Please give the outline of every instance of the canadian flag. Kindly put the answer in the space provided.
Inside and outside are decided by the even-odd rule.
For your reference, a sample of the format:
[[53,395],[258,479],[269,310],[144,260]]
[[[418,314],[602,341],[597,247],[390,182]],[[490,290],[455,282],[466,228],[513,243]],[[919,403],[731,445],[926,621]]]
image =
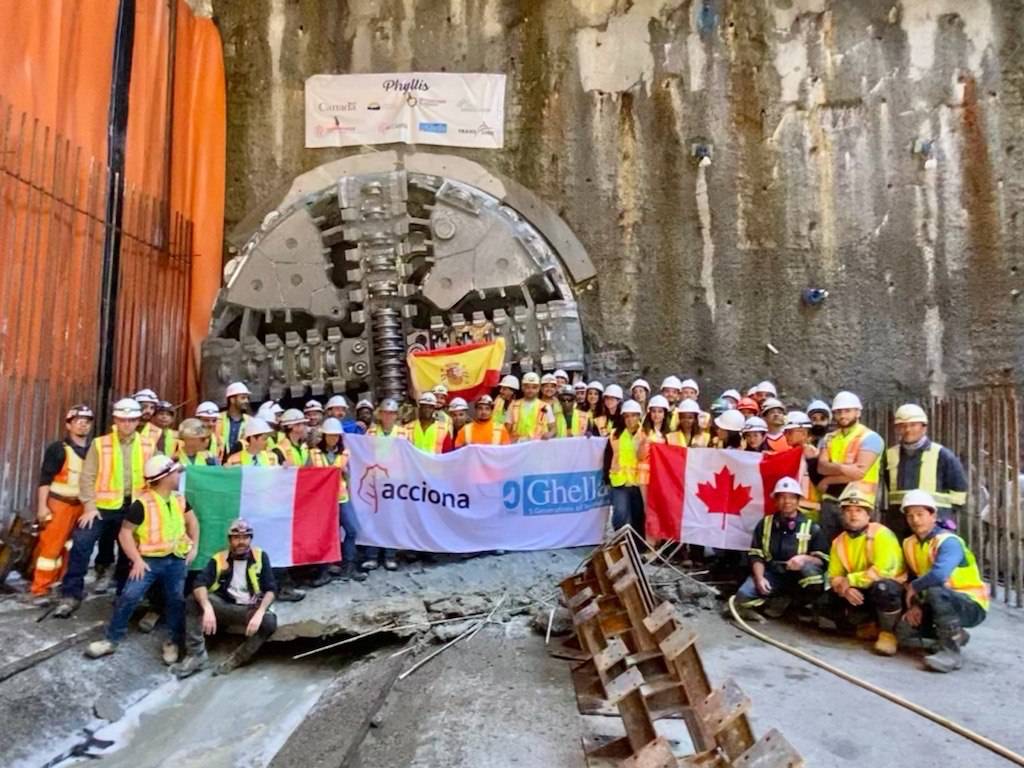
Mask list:
[[721,549],[748,550],[754,528],[763,516],[775,511],[771,501],[772,490],[779,479],[786,476],[798,478],[802,462],[802,450],[795,448],[777,454],[706,448],[691,449],[661,444],[651,446],[650,463],[651,476],[647,494],[646,532],[649,537],[669,539]]

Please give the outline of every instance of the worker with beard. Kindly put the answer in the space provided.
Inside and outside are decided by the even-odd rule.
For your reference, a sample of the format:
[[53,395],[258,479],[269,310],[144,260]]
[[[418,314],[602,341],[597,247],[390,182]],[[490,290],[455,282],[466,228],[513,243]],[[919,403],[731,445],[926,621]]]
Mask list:
[[244,433],[244,427],[248,420],[250,407],[249,399],[251,394],[246,385],[241,382],[233,382],[225,389],[226,409],[221,415],[216,434],[218,443],[223,447],[224,453],[221,458],[225,459],[232,454],[241,450],[241,439]]
[[832,416],[831,410],[827,403],[818,399],[814,399],[808,404],[806,412],[812,424],[810,432],[815,444],[819,445],[831,428]]
[[488,395],[483,395],[474,403],[474,419],[461,428],[456,438],[456,447],[475,444],[482,445],[508,445],[512,440],[503,425],[495,422],[492,417],[493,411],[493,399]]
[[536,440],[545,440],[555,436],[555,422],[554,413],[540,397],[541,379],[535,372],[527,372],[522,379],[522,397],[512,403],[508,411],[506,424],[509,429],[513,442],[526,442]]

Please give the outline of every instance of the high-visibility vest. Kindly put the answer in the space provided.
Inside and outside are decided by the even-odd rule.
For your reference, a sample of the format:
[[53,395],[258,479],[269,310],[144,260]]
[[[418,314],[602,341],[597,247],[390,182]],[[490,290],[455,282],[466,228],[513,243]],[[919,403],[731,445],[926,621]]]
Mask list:
[[276,454],[269,450],[264,450],[255,455],[251,454],[248,450],[242,450],[230,456],[225,464],[228,466],[278,466],[279,462]]
[[[828,447],[827,454],[830,461],[834,463],[851,463],[855,462],[863,440],[869,435],[875,434],[862,424],[858,423],[845,434],[840,430],[833,432],[828,438]],[[880,454],[868,469],[862,479],[857,481],[865,492],[872,495],[876,492],[879,477],[881,458]],[[825,499],[836,501],[837,497],[826,492]]]
[[443,453],[445,439],[448,435],[447,431],[443,424],[436,422],[432,423],[425,431],[422,427],[420,421],[417,420],[412,426],[412,442],[416,448],[427,453],[438,454]]
[[307,465],[309,461],[310,451],[309,447],[305,445],[296,445],[291,442],[289,438],[285,437],[275,446],[283,454],[286,466],[302,467]]
[[185,522],[186,504],[184,496],[173,490],[167,499],[148,487],[139,494],[137,500],[142,504],[145,515],[143,522],[135,529],[139,552],[146,557],[162,557],[170,555],[185,557],[189,551],[191,543],[186,532]]
[[125,486],[122,449],[116,430],[96,439],[93,445],[98,454],[98,467],[95,490],[96,507],[101,510],[111,511],[120,509],[128,496],[134,496],[146,488],[142,469],[147,458],[144,450],[142,437],[137,433],[132,436],[131,451],[130,484]]
[[650,446],[653,444],[667,444],[667,438],[662,432],[652,429],[652,432],[646,433],[646,438],[640,454],[637,471],[637,484],[644,486],[649,485],[650,479]]
[[317,467],[337,467],[341,470],[339,473],[340,481],[338,499],[339,503],[345,502],[349,500],[349,495],[344,471],[347,465],[349,458],[349,451],[346,449],[340,452],[335,453],[333,460],[328,461],[326,452],[318,448],[314,448],[310,454],[312,466]]
[[507,433],[503,424],[495,424],[493,420],[488,422],[471,422],[463,426],[459,435],[462,439],[462,445],[481,444],[500,445],[508,443]]
[[574,407],[568,425],[562,413],[556,414],[556,437],[576,437],[585,435],[591,423],[591,413],[588,411],[582,411]]
[[84,462],[68,443],[64,443],[65,460],[60,470],[55,476],[49,485],[50,492],[67,499],[78,499],[80,490],[79,485],[81,472]]
[[625,429],[610,438],[610,443],[612,451],[612,459],[609,474],[610,483],[613,487],[634,486],[638,485],[638,472],[639,458],[638,443],[642,443],[643,439],[640,429],[634,436]]
[[790,448],[783,432],[783,434],[773,437],[766,434],[765,441],[770,452],[777,453],[788,450]]
[[453,434],[453,423],[450,415],[445,410],[437,409],[434,415],[435,420],[443,426],[450,436]]
[[980,574],[975,557],[964,541],[958,535],[948,532],[943,532],[921,542],[916,536],[910,536],[903,540],[903,551],[906,562],[916,576],[920,577],[930,572],[943,542],[950,538],[958,540],[964,552],[964,561],[954,569],[945,583],[946,587],[966,595],[987,611],[990,603],[989,589]]
[[[759,556],[766,562],[772,562],[771,546],[775,515],[773,514],[767,516],[763,519],[761,549],[751,549],[750,554]],[[800,522],[796,532],[797,548],[796,555],[804,555],[808,553],[810,541],[812,534],[813,521],[806,518]],[[814,574],[799,578],[798,584],[802,587],[822,584],[824,580],[824,574]],[[827,558],[826,553],[820,553],[820,555]]]
[[[216,431],[217,440],[225,451],[230,450],[231,446],[228,443],[230,432],[230,427],[231,419],[228,412],[226,411],[221,414]],[[238,432],[238,440],[241,441],[244,435],[245,426],[249,419],[248,414],[242,414],[241,425]]]
[[676,430],[669,432],[666,436],[666,442],[670,445],[682,447],[707,447],[709,436],[705,433],[701,432],[691,438],[681,431]]
[[608,437],[613,427],[613,422],[611,417],[602,415],[600,416],[594,416],[592,422],[600,437]]
[[[262,550],[258,547],[252,546],[251,551],[253,562],[249,563],[246,570],[248,582],[254,596],[260,594],[260,583],[259,579],[262,569]],[[215,576],[213,584],[207,589],[211,593],[215,593],[220,589],[222,576],[226,573],[229,567],[229,550],[223,550],[212,555],[215,563]]]
[[194,456],[190,457],[186,454],[183,448],[178,452],[176,460],[182,464],[192,466],[197,465],[204,466],[209,464],[209,459],[213,459],[216,464],[220,464],[216,454],[209,450],[200,450]]
[[[161,440],[164,436],[164,430],[163,430],[150,422],[146,422],[139,428],[138,432],[142,438],[145,446],[151,445],[153,452],[156,452]],[[163,451],[166,456],[166,450]]]
[[881,579],[892,579],[903,582],[907,578],[902,550],[896,537],[889,529],[878,523],[870,523],[863,535],[852,537],[845,531],[835,538],[831,545],[829,577],[845,576],[852,587],[864,588]]
[[408,439],[408,433],[406,428],[399,425],[394,425],[390,433],[385,433],[380,425],[376,424],[370,426],[366,434],[370,436],[389,438]]
[[902,448],[898,445],[890,447],[886,452],[886,463],[888,479],[887,498],[889,506],[899,506],[908,491],[918,489],[927,491],[933,498],[939,508],[947,509],[966,504],[966,493],[962,491],[940,491],[937,486],[938,464],[942,446],[932,441],[927,448],[920,452],[920,460],[917,482],[906,489],[898,489],[899,466]]
[[536,440],[541,439],[548,431],[547,415],[548,416],[547,404],[538,398],[528,401],[520,399],[513,402],[509,410],[508,421],[512,426],[512,436],[514,441]]
[[506,401],[501,397],[495,399],[492,412],[492,421],[499,424],[506,424]]

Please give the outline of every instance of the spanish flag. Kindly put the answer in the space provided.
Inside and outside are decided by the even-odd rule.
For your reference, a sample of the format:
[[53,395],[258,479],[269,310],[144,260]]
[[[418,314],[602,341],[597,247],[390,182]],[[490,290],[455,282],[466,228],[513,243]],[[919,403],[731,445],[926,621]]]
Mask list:
[[417,395],[441,384],[446,385],[450,397],[461,397],[469,401],[489,392],[498,384],[505,353],[505,340],[499,336],[495,341],[471,343],[464,345],[410,353],[407,359],[412,387]]

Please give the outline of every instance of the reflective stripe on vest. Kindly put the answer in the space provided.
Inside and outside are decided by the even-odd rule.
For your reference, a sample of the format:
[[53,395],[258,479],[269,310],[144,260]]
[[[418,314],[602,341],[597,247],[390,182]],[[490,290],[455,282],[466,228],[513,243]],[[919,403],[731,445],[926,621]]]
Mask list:
[[[219,441],[223,444],[224,450],[230,450],[230,446],[228,442],[230,435],[230,425],[232,421],[227,410],[221,414],[218,424],[217,434]],[[248,414],[242,414],[241,424],[239,428],[237,439],[243,443],[244,429],[249,418]]]
[[94,443],[98,452],[98,466],[95,493],[97,509],[110,511],[119,509],[124,505],[124,501],[127,496],[133,497],[145,488],[143,469],[145,460],[142,437],[137,433],[132,436],[131,448],[130,485],[125,487],[122,446],[115,432],[111,432],[96,439]]
[[637,485],[638,454],[634,440],[639,434],[639,429],[636,436],[624,429],[618,436],[612,438],[610,442],[612,447],[612,460],[609,475],[610,484],[614,487]]
[[576,437],[585,435],[590,425],[591,413],[574,408],[573,407],[568,425],[563,414],[556,415],[556,437],[567,437],[571,436]]
[[540,439],[547,433],[546,404],[538,398],[530,401],[518,400],[513,402],[509,412],[509,418],[514,426],[512,437],[516,439],[526,438],[531,440]]
[[[250,549],[254,559],[246,569],[249,585],[254,595],[260,594],[259,576],[262,570],[262,549],[254,546]],[[215,575],[214,582],[207,591],[213,593],[220,589],[222,575],[228,570],[228,559],[229,553],[226,549],[213,554],[215,565]]]
[[79,495],[79,487],[80,475],[84,462],[69,444],[64,443],[65,460],[61,468],[49,485],[49,491],[67,499],[77,499]]
[[918,540],[916,536],[908,536],[903,543],[904,556],[908,565],[919,578],[930,572],[942,543],[949,538],[958,540],[963,550],[965,563],[956,567],[945,582],[945,586],[955,591],[965,594],[987,611],[990,603],[989,589],[981,577],[974,555],[960,537],[953,533],[943,532],[923,541]]
[[393,425],[391,432],[387,433],[384,432],[381,426],[375,424],[370,427],[366,434],[370,436],[386,438],[397,438],[406,439],[409,437],[406,429],[398,425]]
[[415,447],[422,451],[434,454],[438,454],[443,453],[444,441],[448,433],[444,425],[438,422],[433,422],[425,431],[422,427],[421,422],[417,420],[413,426],[412,441]]
[[932,441],[929,446],[921,452],[918,475],[915,485],[905,489],[898,488],[899,468],[901,453],[901,446],[897,445],[889,448],[886,452],[886,460],[888,479],[888,505],[899,506],[908,491],[916,489],[924,490],[930,493],[938,506],[942,508],[949,508],[955,505],[962,505],[966,503],[966,494],[961,491],[940,492],[937,487],[938,483],[938,462],[942,446]]
[[339,473],[340,481],[338,499],[339,503],[349,501],[349,495],[344,470],[347,464],[349,457],[349,453],[347,449],[339,453],[336,453],[332,461],[328,461],[326,453],[320,449],[313,449],[310,455],[311,462],[314,467],[337,467],[341,469]]
[[[834,463],[855,463],[863,440],[872,432],[865,425],[858,423],[845,435],[840,431],[833,432],[828,442],[828,459]],[[866,493],[875,494],[880,474],[881,455],[878,455],[861,480],[857,481]],[[826,493],[825,498],[832,500],[838,500],[835,496]]]
[[278,466],[278,461],[277,456],[268,450],[264,450],[255,455],[251,454],[248,450],[243,450],[230,456],[227,462],[228,466]]
[[[762,556],[765,561],[772,561],[771,548],[771,538],[774,520],[774,515],[765,516],[762,528]],[[796,533],[797,543],[797,555],[803,555],[807,554],[811,535],[812,520],[804,520],[800,525]]]
[[[849,547],[852,541],[848,533],[844,532],[834,540],[838,558],[847,574],[873,568],[874,558],[874,539],[882,525],[878,523],[870,523],[864,535],[865,541],[864,554],[866,555],[864,563],[853,563]],[[854,565],[863,565],[863,567],[854,568]]]
[[210,458],[216,459],[215,455],[210,450],[200,450],[193,457],[189,457],[182,448],[178,455],[178,461],[187,465],[207,465]]
[[159,557],[173,555],[183,557],[188,553],[190,542],[186,534],[185,521],[185,499],[182,494],[172,491],[167,500],[150,488],[139,493],[138,500],[142,505],[145,513],[144,521],[135,529],[140,555],[151,557]]
[[288,465],[298,467],[306,466],[309,460],[309,450],[308,446],[302,445],[297,446],[286,437],[281,440],[275,447],[282,452]]

